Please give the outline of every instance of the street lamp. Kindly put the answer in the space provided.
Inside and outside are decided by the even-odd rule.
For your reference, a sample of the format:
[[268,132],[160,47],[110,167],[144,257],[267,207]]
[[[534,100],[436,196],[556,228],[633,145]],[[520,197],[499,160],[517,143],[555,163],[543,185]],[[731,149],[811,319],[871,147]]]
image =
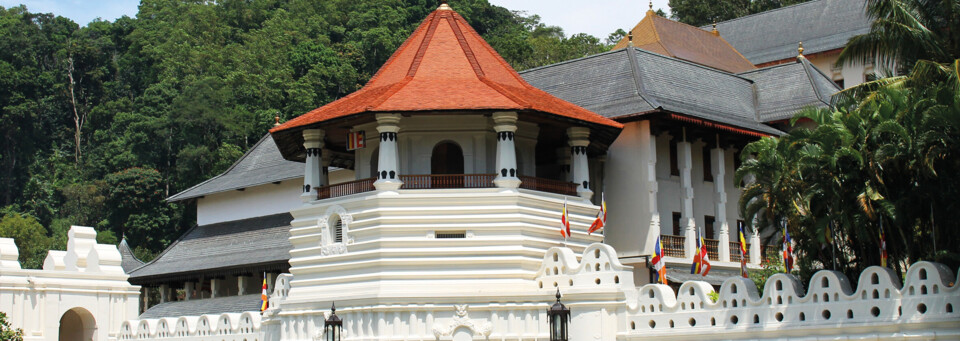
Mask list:
[[557,300],[555,304],[550,307],[547,311],[550,324],[550,341],[568,341],[568,325],[570,317],[570,309],[561,303],[561,295],[558,288],[556,295]]
[[324,327],[324,333],[326,337],[326,341],[340,341],[342,332],[342,321],[336,314],[336,310],[335,303],[332,303],[331,311],[331,315],[325,320]]

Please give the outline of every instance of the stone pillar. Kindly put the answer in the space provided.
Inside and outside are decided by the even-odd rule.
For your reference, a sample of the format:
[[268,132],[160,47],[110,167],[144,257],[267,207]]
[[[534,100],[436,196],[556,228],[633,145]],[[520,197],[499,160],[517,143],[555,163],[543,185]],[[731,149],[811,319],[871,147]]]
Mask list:
[[160,294],[160,302],[162,303],[170,301],[169,292],[169,285],[167,284],[161,284],[159,288]]
[[762,255],[763,248],[760,241],[759,235],[760,234],[755,223],[752,229],[752,234],[749,240],[750,246],[749,253],[750,251],[750,263],[758,265],[762,262],[761,261],[763,254]]
[[192,299],[195,291],[195,282],[187,281],[184,285],[184,291],[185,295],[184,300],[187,301]]
[[238,295],[244,295],[248,294],[247,289],[247,288],[249,284],[249,278],[251,277],[244,275],[238,275],[237,278],[238,291]]
[[275,273],[266,273],[267,286],[268,294],[273,292],[273,290],[277,276]]
[[400,179],[399,168],[399,161],[397,140],[401,115],[397,114],[377,114],[376,117],[378,125],[377,129],[380,134],[380,140],[377,181],[374,184],[377,190],[397,190],[401,187],[403,183]]
[[304,140],[304,145],[306,152],[303,192],[301,198],[303,202],[308,202],[317,198],[315,189],[324,185],[322,181],[321,158],[324,135],[324,131],[319,129],[307,129],[302,132]]
[[720,261],[729,261],[730,252],[729,245],[730,236],[729,235],[729,223],[727,217],[727,194],[725,190],[726,179],[725,172],[726,167],[725,152],[719,146],[711,151],[714,162],[713,168],[715,191],[715,224],[719,224],[719,235],[715,237],[713,236],[706,236],[709,238],[718,238],[718,256]]
[[501,188],[515,188],[519,187],[520,183],[517,172],[517,163],[515,141],[515,133],[517,129],[516,123],[518,118],[516,112],[497,112],[493,114],[494,128],[497,134],[497,152],[496,169],[498,173],[494,183]]
[[590,132],[588,128],[582,127],[572,127],[567,129],[568,142],[571,147],[572,166],[571,167],[574,183],[578,184],[577,194],[586,200],[591,200],[593,193],[590,186],[589,179],[589,169],[587,153],[587,147],[589,144],[589,136]]
[[656,168],[657,158],[657,137],[651,132],[650,125],[650,121],[641,121],[641,128],[640,142],[641,150],[641,155],[645,155],[647,159],[646,166],[646,178],[641,180],[646,182],[648,207],[646,208],[650,216],[648,233],[644,242],[646,246],[641,249],[644,254],[648,254],[653,251],[656,240],[661,234],[661,218],[659,214],[657,202],[658,190],[658,184]]
[[681,211],[681,220],[680,224],[685,238],[685,258],[692,259],[695,253],[696,245],[696,224],[693,210],[694,192],[692,185],[692,144],[686,140],[685,130],[682,135],[682,140],[677,143],[678,159],[680,171]]

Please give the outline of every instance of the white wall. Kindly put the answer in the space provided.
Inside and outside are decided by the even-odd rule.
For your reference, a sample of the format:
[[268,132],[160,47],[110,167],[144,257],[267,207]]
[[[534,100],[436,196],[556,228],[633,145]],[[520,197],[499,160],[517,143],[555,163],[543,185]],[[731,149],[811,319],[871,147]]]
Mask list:
[[[302,191],[303,181],[302,177],[293,179],[285,180],[278,184],[266,184],[247,188],[242,191],[235,190],[208,195],[197,200],[197,224],[204,225],[227,221],[231,221],[282,213],[286,213],[303,204],[300,197]],[[330,182],[334,184],[354,180],[354,170],[340,169],[329,173]]]
[[834,66],[840,53],[838,52],[829,54],[815,55],[807,58],[812,64],[832,80],[844,79],[844,88],[849,88],[864,83],[866,74],[874,73],[873,67],[865,68],[863,64],[858,63],[846,64],[838,68]]

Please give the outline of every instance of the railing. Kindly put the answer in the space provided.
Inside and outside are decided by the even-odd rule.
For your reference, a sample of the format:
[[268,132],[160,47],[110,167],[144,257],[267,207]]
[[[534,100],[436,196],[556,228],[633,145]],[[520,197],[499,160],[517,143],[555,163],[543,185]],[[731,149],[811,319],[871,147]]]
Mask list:
[[455,188],[490,188],[495,187],[493,181],[497,175],[494,174],[432,174],[428,175],[400,175],[400,180],[404,183],[401,189],[432,189]]
[[[738,242],[729,242],[729,246],[730,260],[732,262],[740,262],[741,258],[740,243]],[[749,261],[750,253],[750,245],[748,242],[745,246],[746,251],[747,261]]]
[[661,237],[663,252],[664,256],[681,258],[685,257],[685,236],[667,235],[662,235]]
[[704,239],[704,243],[706,246],[708,256],[711,261],[715,261],[719,260],[719,240],[708,239]]
[[376,190],[373,185],[375,178],[367,178],[358,180],[326,186],[316,188],[318,200],[343,196]]
[[520,188],[555,193],[564,195],[577,196],[577,184],[571,182],[556,180],[539,178],[527,176],[519,176],[521,183]]
[[763,259],[766,261],[770,259],[773,259],[778,261],[782,261],[782,245],[764,245]]

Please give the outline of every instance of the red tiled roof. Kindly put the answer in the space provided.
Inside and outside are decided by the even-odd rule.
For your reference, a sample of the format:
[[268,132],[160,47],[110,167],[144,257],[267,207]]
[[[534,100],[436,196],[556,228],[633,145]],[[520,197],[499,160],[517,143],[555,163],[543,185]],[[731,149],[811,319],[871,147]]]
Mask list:
[[[732,73],[737,73],[756,69],[756,67],[745,58],[724,39],[720,36],[699,28],[658,16],[653,11],[648,11],[646,17],[639,22],[631,31],[634,45],[638,48],[699,64]],[[628,44],[628,37],[625,37],[615,45],[613,49],[625,48]]]
[[442,6],[430,14],[363,88],[343,98],[306,113],[270,130],[275,133],[364,112],[396,112],[467,110],[500,110],[537,111],[613,128],[622,128],[622,124],[555,97],[528,84],[502,58],[499,54],[476,33],[458,13]]

